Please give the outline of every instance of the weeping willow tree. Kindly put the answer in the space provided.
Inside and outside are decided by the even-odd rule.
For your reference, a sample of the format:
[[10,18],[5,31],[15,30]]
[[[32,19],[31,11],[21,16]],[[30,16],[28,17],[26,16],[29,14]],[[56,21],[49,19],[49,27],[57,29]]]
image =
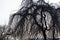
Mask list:
[[58,26],[56,27],[59,34],[60,32],[60,20],[59,22],[60,18],[60,8],[57,8],[56,11],[57,11],[58,19]]
[[[19,40],[32,40],[34,37],[36,40],[42,36],[44,37],[44,40],[46,40],[47,37],[47,35],[46,35],[46,31],[49,31],[50,29],[53,30],[53,40],[54,40],[54,34],[55,34],[54,32],[55,32],[55,27],[58,26],[58,20],[57,19],[58,19],[58,17],[56,13],[56,10],[55,10],[56,9],[50,6],[49,4],[44,2],[44,0],[39,0],[35,3],[35,2],[33,2],[33,0],[23,0],[22,3],[23,6],[22,7],[19,11],[11,16],[10,21],[9,21],[9,29],[8,30],[7,33],[4,34],[4,37],[5,35],[11,35],[16,37],[16,36],[20,38]],[[41,35],[41,36],[39,35],[42,32],[43,35]],[[23,5],[23,3],[25,4]],[[40,37],[39,37],[40,36]]]

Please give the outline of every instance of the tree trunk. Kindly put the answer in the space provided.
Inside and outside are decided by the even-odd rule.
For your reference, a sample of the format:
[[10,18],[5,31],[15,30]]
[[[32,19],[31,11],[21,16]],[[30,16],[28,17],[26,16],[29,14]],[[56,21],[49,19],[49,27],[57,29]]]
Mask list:
[[53,29],[53,40],[55,40],[54,33],[55,35],[55,29]]
[[43,30],[42,33],[43,31],[44,40],[46,40],[46,33],[45,32],[47,31]]

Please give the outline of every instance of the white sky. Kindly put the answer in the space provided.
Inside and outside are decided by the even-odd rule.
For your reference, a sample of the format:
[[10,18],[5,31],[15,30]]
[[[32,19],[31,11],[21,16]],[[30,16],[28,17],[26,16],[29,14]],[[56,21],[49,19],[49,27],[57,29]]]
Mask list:
[[[8,24],[10,13],[11,15],[14,11],[15,13],[14,9],[15,10],[17,11],[19,8],[22,0],[0,0],[0,25]],[[50,3],[56,3],[60,1],[60,0],[49,0],[49,4]],[[47,1],[48,1],[48,0],[44,0]]]
[[16,10],[17,11],[20,6],[21,0],[0,0],[0,25],[8,24],[10,14],[13,12],[16,12],[13,10]]

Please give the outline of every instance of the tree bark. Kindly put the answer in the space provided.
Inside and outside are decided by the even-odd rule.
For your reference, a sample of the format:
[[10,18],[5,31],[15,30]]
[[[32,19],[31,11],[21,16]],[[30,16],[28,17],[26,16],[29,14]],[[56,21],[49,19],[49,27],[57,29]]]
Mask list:
[[55,29],[53,29],[53,40],[55,40],[54,33],[55,35]]
[[44,40],[46,40],[46,32],[45,34],[46,30],[41,31],[43,32]]

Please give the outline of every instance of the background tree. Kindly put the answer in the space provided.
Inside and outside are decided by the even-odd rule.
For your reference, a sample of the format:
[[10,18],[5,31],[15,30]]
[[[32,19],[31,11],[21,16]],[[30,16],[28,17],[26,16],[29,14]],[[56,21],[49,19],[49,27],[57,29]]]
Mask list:
[[[46,40],[46,37],[47,35],[46,35],[46,31],[51,29],[53,30],[53,40],[54,40],[54,31],[55,31],[55,27],[58,26],[58,21],[57,20],[58,19],[58,16],[56,15],[56,12],[55,12],[56,10],[55,10],[56,9],[50,6],[49,4],[44,2],[44,0],[43,1],[42,0],[38,0],[37,3],[33,2],[33,0],[23,0],[22,5],[24,3],[24,5],[22,7],[18,12],[12,15],[10,21],[9,21],[9,27],[6,33],[4,34],[4,37],[5,35],[11,35],[13,36],[16,37],[16,36],[19,37],[20,40],[29,40],[34,38],[38,38],[38,34],[42,32],[43,33],[44,40]],[[48,13],[50,17],[50,19],[48,20],[47,16],[48,17]],[[24,2],[25,2],[25,3]],[[52,23],[51,23],[52,22]]]

